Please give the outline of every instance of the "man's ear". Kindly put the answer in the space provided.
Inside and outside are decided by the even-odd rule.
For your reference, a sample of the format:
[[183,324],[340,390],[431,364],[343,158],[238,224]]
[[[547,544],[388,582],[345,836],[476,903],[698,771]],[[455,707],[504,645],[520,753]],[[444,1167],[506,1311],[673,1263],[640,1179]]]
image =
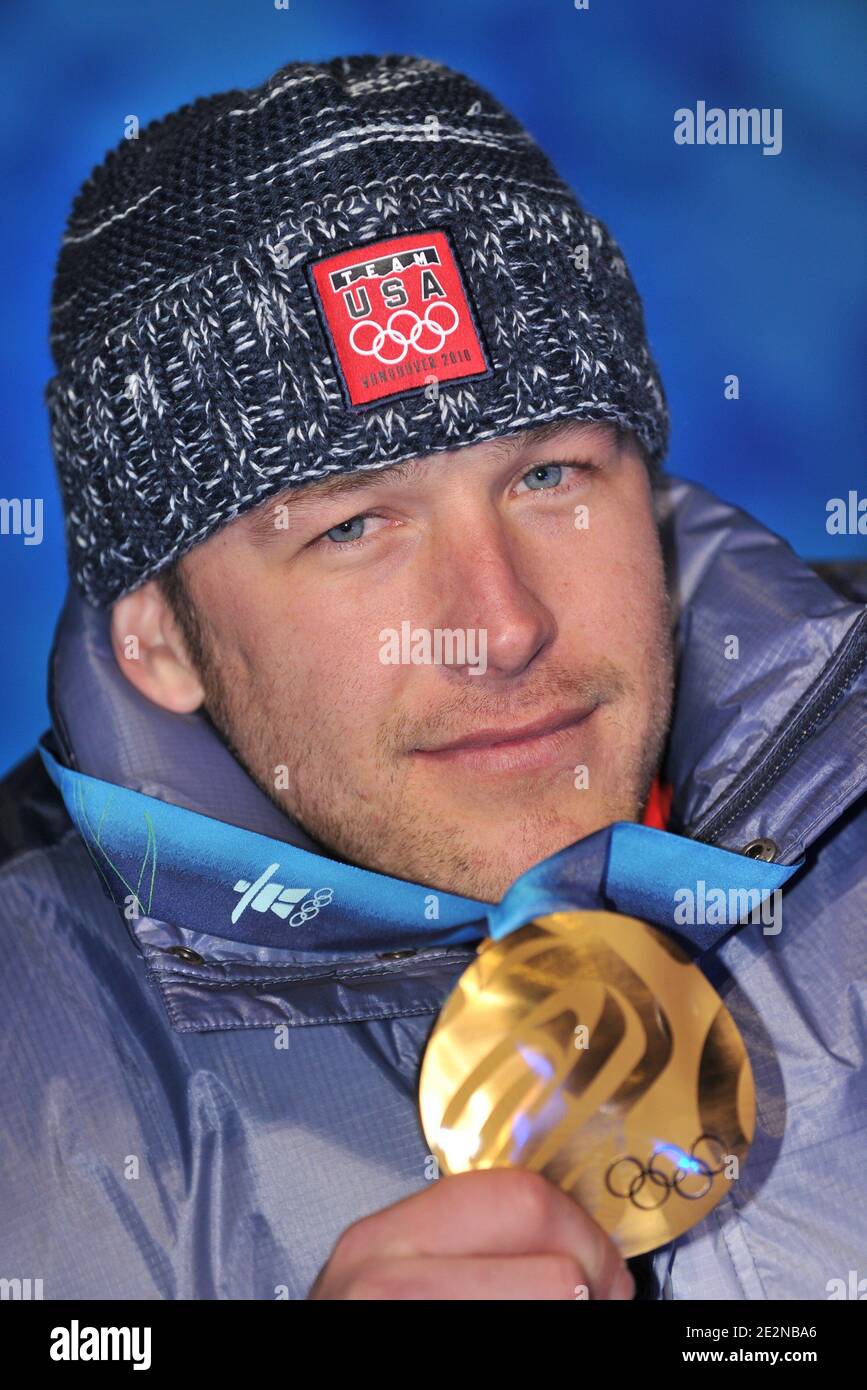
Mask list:
[[111,636],[113,653],[121,671],[138,691],[157,704],[174,712],[187,713],[200,708],[204,698],[203,688],[189,655],[176,619],[158,583],[151,580],[114,603],[111,616]]

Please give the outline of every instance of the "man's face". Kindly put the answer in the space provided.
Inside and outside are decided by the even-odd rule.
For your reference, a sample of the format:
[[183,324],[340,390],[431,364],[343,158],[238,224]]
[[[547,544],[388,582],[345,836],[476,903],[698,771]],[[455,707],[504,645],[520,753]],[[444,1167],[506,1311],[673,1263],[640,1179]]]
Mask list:
[[[487,901],[497,901],[516,877],[541,859],[616,819],[639,819],[667,732],[671,701],[671,640],[662,560],[647,473],[632,437],[606,425],[563,422],[390,468],[309,484],[239,519],[188,554],[181,568],[205,644],[197,662],[210,715],[248,771],[268,794],[334,855],[381,872]],[[528,724],[544,731],[515,738]]]

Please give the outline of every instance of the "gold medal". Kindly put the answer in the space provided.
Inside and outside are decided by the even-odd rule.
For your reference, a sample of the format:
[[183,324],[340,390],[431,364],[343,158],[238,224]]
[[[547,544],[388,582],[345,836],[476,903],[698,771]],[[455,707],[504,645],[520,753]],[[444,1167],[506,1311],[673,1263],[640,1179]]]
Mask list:
[[498,941],[486,940],[447,1000],[430,1037],[421,1068],[419,1105],[425,1137],[444,1174],[496,1167],[525,1167],[542,1173],[569,1194],[610,1234],[625,1259],[665,1244],[705,1217],[727,1192],[748,1151],[754,1133],[755,1095],[750,1061],[738,1029],[718,994],[676,943],[641,921],[610,912],[568,911],[538,918]]

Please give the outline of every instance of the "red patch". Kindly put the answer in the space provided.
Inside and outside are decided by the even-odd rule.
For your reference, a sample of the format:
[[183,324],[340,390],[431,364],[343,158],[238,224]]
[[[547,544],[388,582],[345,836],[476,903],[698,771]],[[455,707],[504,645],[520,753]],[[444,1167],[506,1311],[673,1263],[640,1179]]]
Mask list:
[[357,247],[313,263],[310,272],[350,403],[357,407],[443,382],[486,374],[490,371],[448,235],[442,230],[408,234]]
[[673,795],[673,787],[665,783],[657,776],[653,781],[641,823],[655,829],[665,830],[670,816],[671,806]]

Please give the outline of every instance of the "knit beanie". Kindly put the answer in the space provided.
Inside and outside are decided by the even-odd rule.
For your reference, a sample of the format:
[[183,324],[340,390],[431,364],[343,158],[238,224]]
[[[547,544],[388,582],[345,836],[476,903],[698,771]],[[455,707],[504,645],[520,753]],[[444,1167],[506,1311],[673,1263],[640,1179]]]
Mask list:
[[482,87],[436,62],[404,55],[362,56],[288,65],[259,87],[200,99],[120,142],[81,187],[63,239],[52,297],[51,334],[56,373],[45,390],[63,499],[71,577],[94,605],[105,605],[130,591],[242,513],[291,488],[320,479],[470,445],[561,418],[615,422],[636,435],[653,466],[667,450],[668,416],[662,384],[646,343],[642,305],[618,246],[603,223],[587,213],[521,124]]

